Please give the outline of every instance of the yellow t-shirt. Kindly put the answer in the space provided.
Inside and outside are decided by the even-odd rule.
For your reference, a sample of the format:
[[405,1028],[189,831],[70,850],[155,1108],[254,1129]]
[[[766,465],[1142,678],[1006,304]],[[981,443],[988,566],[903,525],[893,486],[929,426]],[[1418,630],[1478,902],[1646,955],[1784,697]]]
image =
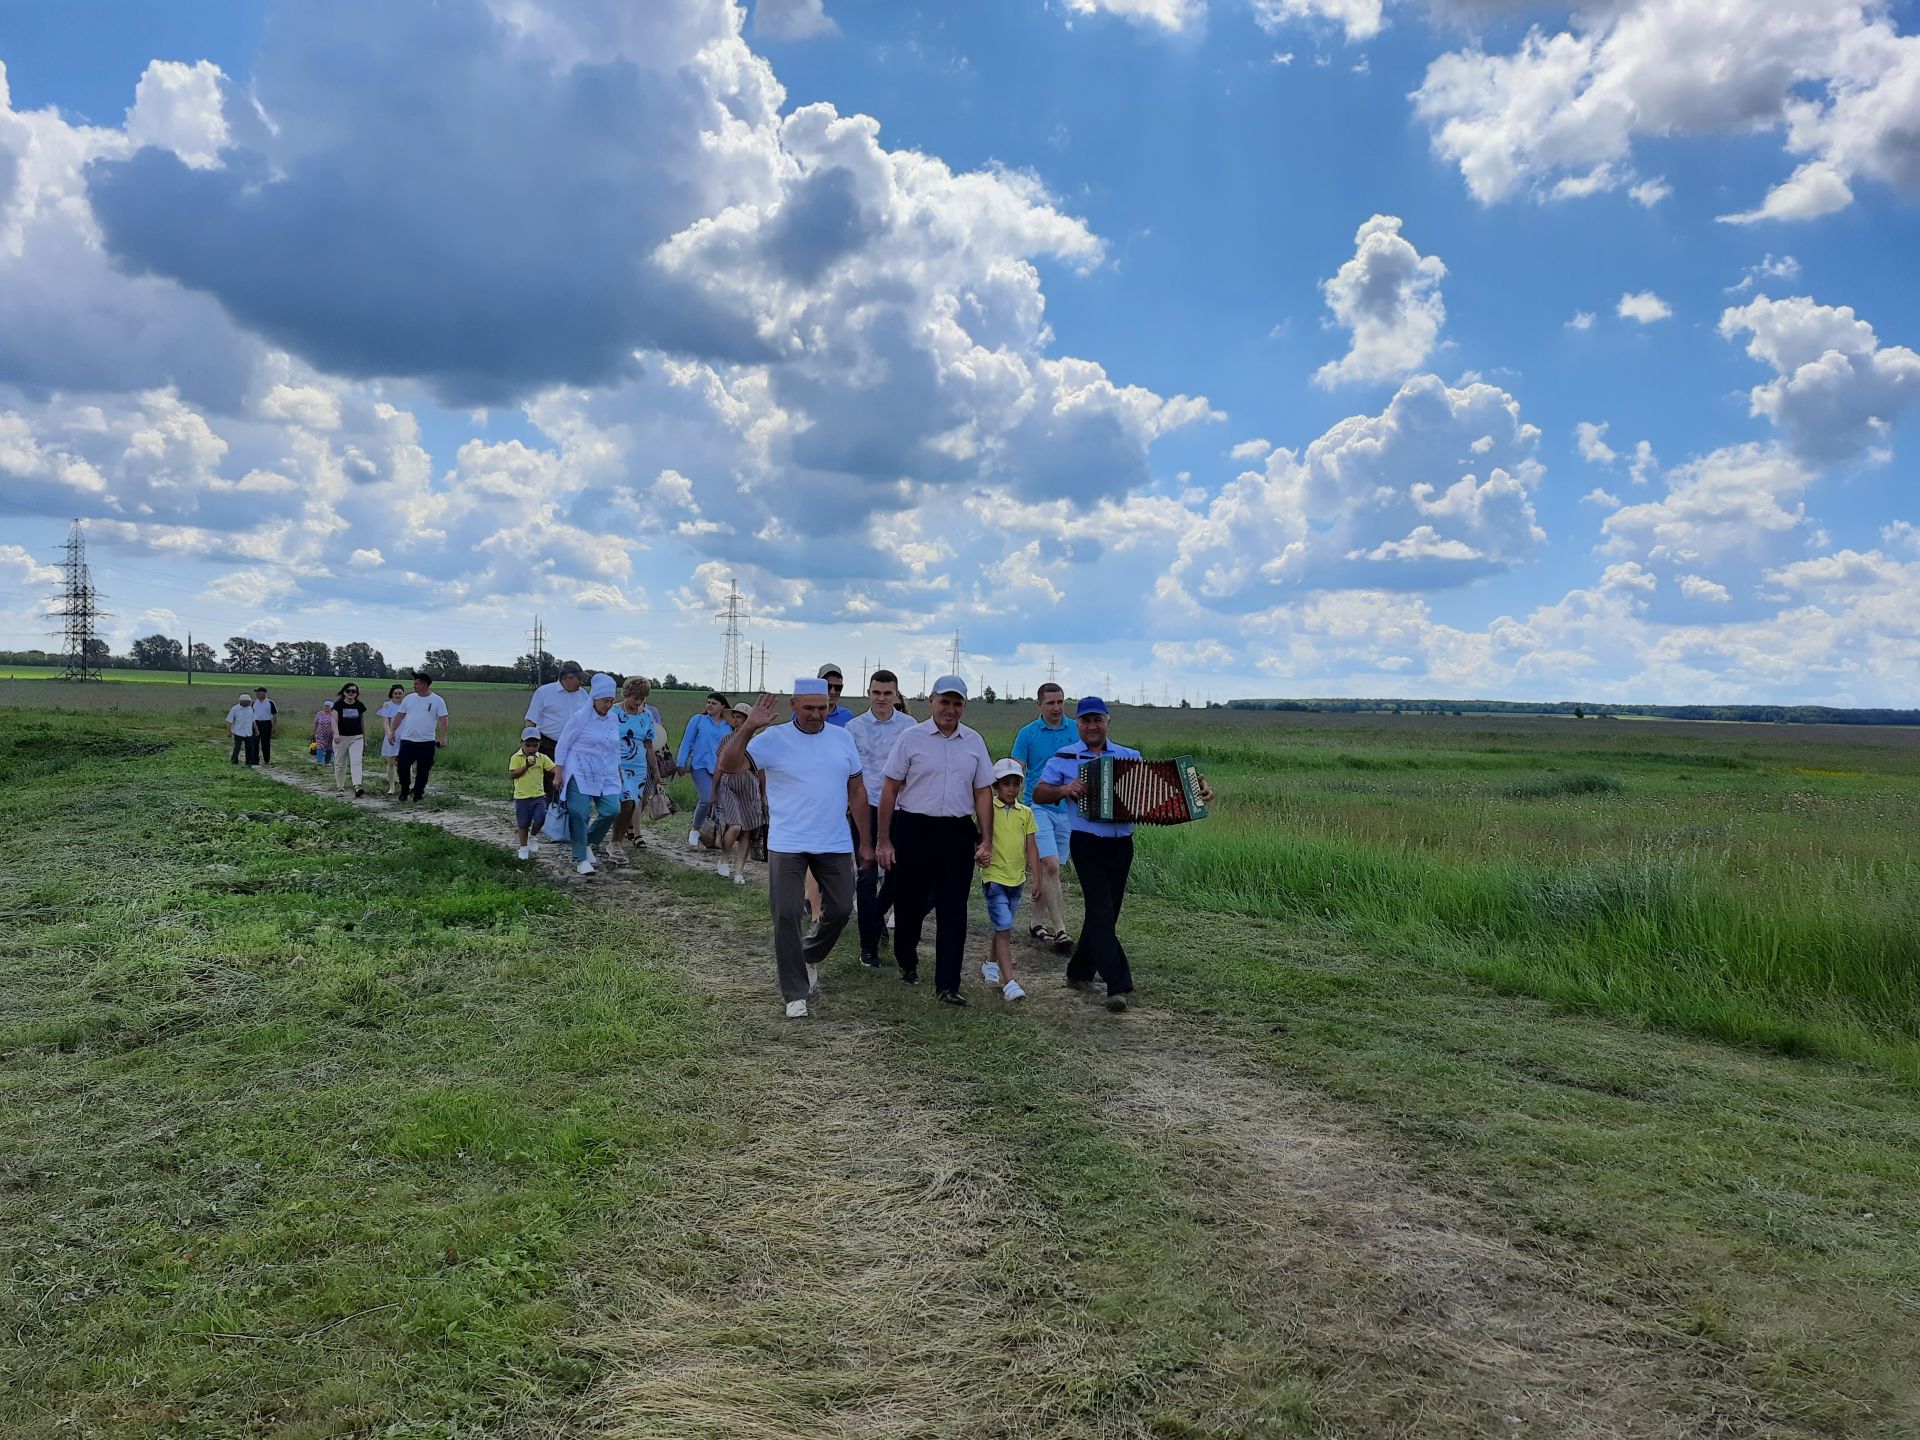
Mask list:
[[523,750],[516,748],[510,757],[510,769],[516,763],[525,763],[526,768],[512,778],[514,799],[538,798],[544,794],[544,775],[555,768],[554,760],[541,752],[531,757],[526,757]]
[[1026,882],[1027,837],[1037,834],[1037,824],[1032,809],[1017,801],[1011,806],[1002,805],[996,797],[992,804],[992,860],[983,873],[983,880],[1008,886],[1022,885]]

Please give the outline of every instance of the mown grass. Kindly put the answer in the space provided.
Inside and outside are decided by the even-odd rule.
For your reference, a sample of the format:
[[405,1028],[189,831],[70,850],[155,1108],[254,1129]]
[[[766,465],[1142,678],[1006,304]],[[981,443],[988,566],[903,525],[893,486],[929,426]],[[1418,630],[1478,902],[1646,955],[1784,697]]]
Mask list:
[[215,749],[124,717],[43,721],[11,715],[0,728],[11,815],[62,818],[8,827],[0,846],[0,1231],[8,1260],[0,1295],[0,1433],[21,1437],[62,1435],[452,1435],[581,1383],[586,1370],[565,1344],[567,1266],[668,1163],[684,1163],[716,1140],[700,1098],[715,1036],[706,1010],[655,966],[668,938],[620,926],[515,873],[509,859],[420,826],[388,826],[230,770]]

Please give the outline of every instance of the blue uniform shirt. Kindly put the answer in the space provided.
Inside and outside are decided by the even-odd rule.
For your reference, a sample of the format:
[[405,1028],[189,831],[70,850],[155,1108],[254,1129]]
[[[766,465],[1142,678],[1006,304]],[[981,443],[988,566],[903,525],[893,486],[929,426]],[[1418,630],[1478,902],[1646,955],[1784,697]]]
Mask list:
[[[1070,747],[1060,751],[1046,763],[1038,780],[1049,784],[1068,785],[1078,778],[1080,762],[1105,754],[1118,758],[1143,759],[1138,751],[1109,741],[1104,750],[1096,753],[1077,741]],[[1076,802],[1062,800],[1068,812],[1072,831],[1113,838],[1127,837],[1133,833],[1133,823],[1093,821],[1083,816]]]
[[1025,776],[1023,799],[1030,807],[1038,809],[1064,809],[1070,802],[1063,801],[1052,807],[1038,806],[1033,798],[1034,787],[1039,783],[1041,769],[1060,749],[1078,745],[1078,728],[1073,722],[1063,719],[1059,726],[1049,728],[1039,716],[1018,731],[1012,746],[1011,756],[1022,764]]

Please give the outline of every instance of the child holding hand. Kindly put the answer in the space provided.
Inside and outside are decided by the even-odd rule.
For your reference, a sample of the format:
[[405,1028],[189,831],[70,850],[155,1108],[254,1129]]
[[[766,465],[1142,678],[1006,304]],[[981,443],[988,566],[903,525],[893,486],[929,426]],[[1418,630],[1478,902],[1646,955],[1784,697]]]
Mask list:
[[1032,809],[1020,801],[1024,786],[1024,767],[1012,758],[997,761],[993,769],[992,860],[985,870],[981,887],[992,932],[990,958],[981,969],[988,985],[1002,985],[1003,1000],[1015,1002],[1026,994],[1013,975],[1010,942],[1026,878],[1038,872],[1037,823]]

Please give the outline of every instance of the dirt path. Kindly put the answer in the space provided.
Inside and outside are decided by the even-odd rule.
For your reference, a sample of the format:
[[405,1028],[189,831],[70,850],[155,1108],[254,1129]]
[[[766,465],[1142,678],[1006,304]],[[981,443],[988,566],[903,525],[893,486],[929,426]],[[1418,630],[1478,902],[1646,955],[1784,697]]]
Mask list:
[[[617,1277],[596,1303],[606,1322],[593,1342],[611,1375],[586,1409],[552,1433],[733,1437],[1159,1434],[1122,1409],[1093,1427],[1055,1425],[1041,1402],[1100,1361],[1086,1328],[1035,1319],[1062,1299],[1036,1293],[1031,1276],[1044,1270],[1047,1223],[995,1155],[967,1133],[964,1098],[933,1093],[889,1021],[900,996],[857,968],[845,941],[822,979],[828,996],[805,1026],[781,1018],[764,933],[663,879],[656,865],[709,868],[669,820],[649,830],[645,861],[581,882],[549,846],[534,863],[599,904],[628,906],[712,940],[684,954],[686,971],[726,1008],[741,1044],[736,1111],[749,1119],[736,1152],[652,1206],[659,1223],[681,1226],[701,1258],[686,1274]],[[1016,1022],[1034,1028],[1079,1075],[1099,1119],[1187,1195],[1241,1314],[1265,1334],[1284,1337],[1331,1411],[1392,1417],[1368,1435],[1633,1437],[1772,1436],[1804,1433],[1777,1418],[1707,1351],[1645,1319],[1583,1297],[1578,1282],[1517,1247],[1469,1203],[1435,1193],[1326,1096],[1290,1087],[1212,1028],[1150,1008],[1117,1017],[1054,983],[1054,963],[1027,952],[1033,993]],[[359,806],[499,846],[510,842],[497,808],[405,809],[369,798]],[[756,1337],[809,1348],[807,1373],[768,1369]],[[331,790],[321,772],[264,772],[312,791]],[[1019,1235],[1028,1252],[1015,1265],[988,1237]],[[991,1339],[1022,1335],[1016,1372]],[[1361,1434],[1309,1425],[1260,1433]],[[974,983],[975,1005],[1000,1003]]]

